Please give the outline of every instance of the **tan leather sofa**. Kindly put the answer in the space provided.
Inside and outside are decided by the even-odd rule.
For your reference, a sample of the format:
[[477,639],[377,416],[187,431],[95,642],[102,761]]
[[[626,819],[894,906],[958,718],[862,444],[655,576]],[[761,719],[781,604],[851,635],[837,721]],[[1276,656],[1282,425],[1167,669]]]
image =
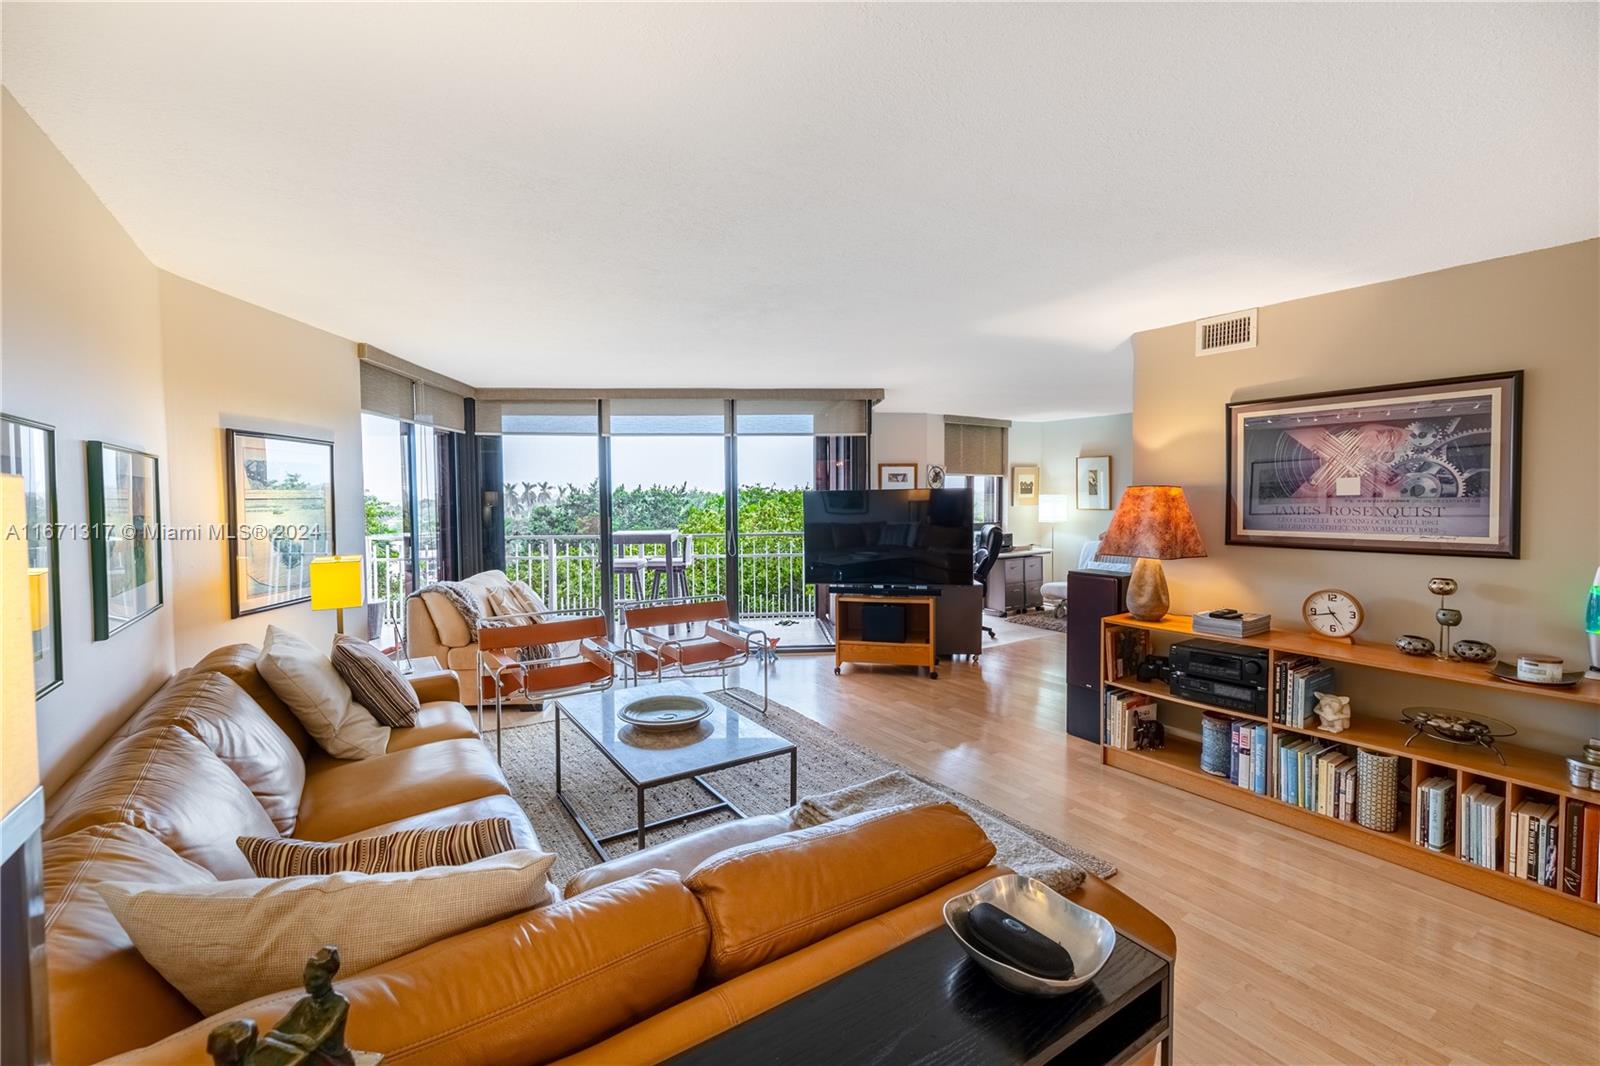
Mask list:
[[[566,885],[563,900],[438,942],[338,982],[353,1006],[348,1033],[352,1046],[385,1053],[385,1063],[650,1063],[673,1055],[938,925],[944,900],[999,873],[988,839],[964,813],[948,805],[873,812],[798,831],[784,813],[727,823],[582,872]],[[166,882],[241,875],[227,845],[241,832],[268,833],[281,820],[295,836],[332,839],[491,815],[510,817],[526,847],[538,842],[459,703],[428,701],[416,730],[397,730],[388,755],[344,763],[320,754],[254,670],[256,650],[240,644],[214,653],[161,689],[51,801],[45,829],[45,892],[52,1034],[56,1062],[206,1063],[205,1035],[221,1021],[248,1016],[270,1026],[298,996],[293,989],[203,1019],[135,951],[92,887],[105,879]],[[1110,887],[1091,878],[1079,897],[1158,951],[1172,952],[1171,930]],[[417,685],[427,700],[452,683],[445,678]],[[295,786],[294,753],[302,758],[303,785]]]
[[[438,592],[424,592],[407,598],[407,654],[412,657],[435,657],[456,673],[459,680],[458,700],[469,707],[477,706],[476,675],[478,646],[471,638],[466,620],[448,598]],[[473,597],[481,618],[495,617],[496,613],[491,607],[488,597],[491,590],[509,590],[511,582],[504,572],[490,569],[458,582],[467,594]]]

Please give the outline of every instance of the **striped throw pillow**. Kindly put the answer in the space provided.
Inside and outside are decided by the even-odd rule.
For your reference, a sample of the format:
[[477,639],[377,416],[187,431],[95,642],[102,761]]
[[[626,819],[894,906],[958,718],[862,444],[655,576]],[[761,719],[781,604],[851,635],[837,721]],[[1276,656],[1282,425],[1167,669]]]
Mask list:
[[257,877],[278,878],[351,872],[367,874],[411,872],[437,866],[462,865],[518,848],[509,818],[494,817],[442,828],[413,829],[338,843],[326,843],[285,838],[238,837],[237,843]]
[[333,667],[350,690],[355,701],[367,709],[383,725],[402,728],[414,726],[420,703],[416,692],[390,659],[367,641],[341,634],[336,637],[330,657]]

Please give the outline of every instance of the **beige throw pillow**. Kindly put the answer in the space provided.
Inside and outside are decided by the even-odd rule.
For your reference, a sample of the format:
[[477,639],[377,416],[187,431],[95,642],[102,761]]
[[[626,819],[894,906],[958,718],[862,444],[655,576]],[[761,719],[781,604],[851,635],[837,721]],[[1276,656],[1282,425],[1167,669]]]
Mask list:
[[285,702],[320,746],[331,755],[345,759],[362,759],[386,754],[390,730],[379,723],[368,709],[353,700],[351,692],[327,656],[301,637],[269,625],[257,665],[258,671],[279,698]]
[[105,881],[96,888],[142,957],[206,1016],[265,994],[298,988],[306,959],[325,944],[339,947],[344,973],[358,973],[433,942],[549,902],[547,874],[556,856],[520,848],[461,867],[436,867],[414,873],[373,874],[346,873],[274,880],[252,878],[191,885],[158,885]]

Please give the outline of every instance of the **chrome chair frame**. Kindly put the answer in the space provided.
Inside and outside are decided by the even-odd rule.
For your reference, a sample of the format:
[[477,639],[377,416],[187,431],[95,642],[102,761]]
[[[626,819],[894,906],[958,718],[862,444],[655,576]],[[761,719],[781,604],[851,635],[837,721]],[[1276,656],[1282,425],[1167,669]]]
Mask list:
[[[652,656],[655,662],[654,680],[660,681],[675,669],[677,677],[696,678],[720,675],[721,689],[735,703],[766,715],[769,707],[770,665],[775,657],[766,632],[725,618],[700,621],[706,636],[736,650],[735,656],[700,665],[684,663],[682,652],[686,642],[702,639],[691,635],[683,639],[651,632],[657,627],[635,627],[626,623],[626,615],[635,611],[694,604],[726,603],[725,598],[679,598],[655,603],[626,612],[623,645],[633,682],[637,684],[639,678],[638,661],[641,654]],[[762,681],[762,699],[759,706],[734,693],[728,686],[727,671],[741,667],[753,661],[760,665]],[[669,665],[666,652],[669,647],[677,650],[677,658]],[[695,622],[666,623],[669,629],[678,625],[692,628]]]
[[[595,611],[580,611],[549,612],[537,617],[530,614],[495,616],[495,623],[507,619],[525,619],[521,624],[480,626],[480,640],[477,655],[477,721],[480,737],[482,733],[485,705],[485,680],[493,682],[497,762],[503,761],[503,708],[505,691],[502,674],[513,668],[523,671],[577,663],[579,660],[596,661],[583,653],[587,650],[607,661],[609,671],[603,680],[537,691],[538,702],[574,695],[584,695],[607,690],[614,685],[619,654],[624,651],[607,637],[584,636],[576,640],[579,646],[577,654],[552,656],[535,659],[516,659],[492,667],[486,660],[481,638],[483,629],[513,629],[594,618],[610,629],[604,615]],[[545,641],[531,641],[524,644],[504,645],[506,649],[525,648]],[[519,691],[529,697],[525,676],[519,681]],[[566,641],[558,640],[550,643],[557,645]],[[490,654],[503,650],[496,647]]]

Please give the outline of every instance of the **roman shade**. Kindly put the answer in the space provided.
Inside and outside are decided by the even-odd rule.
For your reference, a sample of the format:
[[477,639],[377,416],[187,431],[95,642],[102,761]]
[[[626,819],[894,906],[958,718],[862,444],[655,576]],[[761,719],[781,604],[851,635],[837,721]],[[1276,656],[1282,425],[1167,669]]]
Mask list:
[[456,432],[464,432],[466,427],[465,400],[473,392],[469,387],[388,354],[369,345],[358,345],[360,367],[361,409],[365,412],[403,421],[418,423]]
[[735,430],[739,435],[800,435],[833,436],[869,433],[870,402],[862,399],[762,399],[734,400]]
[[602,404],[602,432],[614,435],[687,435],[726,434],[730,430],[729,400],[721,398],[694,398],[663,397],[659,398],[618,398],[604,400]]
[[575,435],[594,436],[600,429],[600,405],[598,399],[513,401],[479,399],[477,403],[475,432],[480,435],[512,434]]
[[1008,422],[994,420],[966,419],[947,416],[945,421],[944,464],[947,473],[980,476],[1003,476],[1006,472]]

